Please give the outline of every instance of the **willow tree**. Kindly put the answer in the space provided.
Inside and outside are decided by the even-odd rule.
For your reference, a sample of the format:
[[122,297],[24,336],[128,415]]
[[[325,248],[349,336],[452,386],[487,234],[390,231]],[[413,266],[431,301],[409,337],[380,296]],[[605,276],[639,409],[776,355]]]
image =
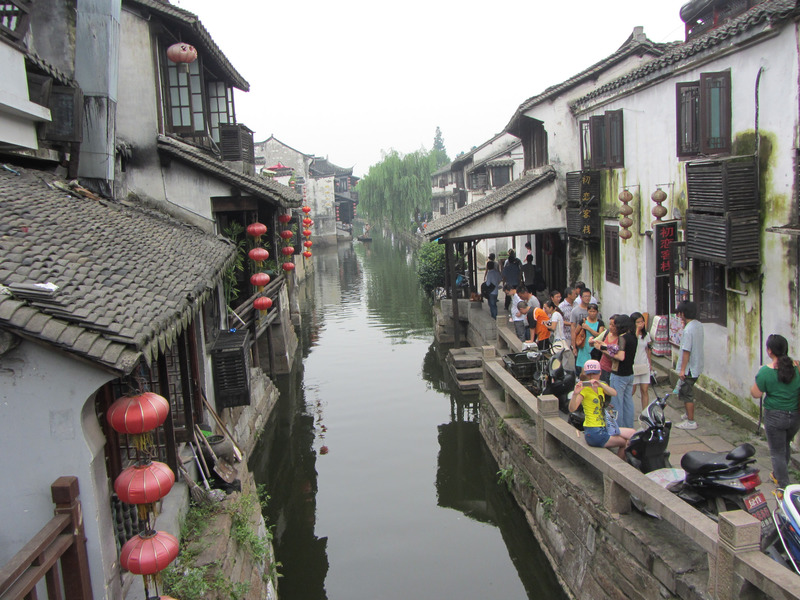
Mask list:
[[372,166],[358,184],[359,202],[359,213],[367,215],[370,220],[386,223],[396,231],[416,230],[422,214],[431,211],[431,175],[436,165],[436,156],[431,152],[423,150],[403,155],[393,150],[384,155],[382,161]]

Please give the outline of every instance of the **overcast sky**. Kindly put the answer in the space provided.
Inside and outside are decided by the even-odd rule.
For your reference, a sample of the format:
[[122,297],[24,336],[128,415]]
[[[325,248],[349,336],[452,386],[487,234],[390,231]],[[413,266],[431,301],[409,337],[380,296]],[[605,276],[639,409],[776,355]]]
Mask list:
[[450,159],[501,132],[520,103],[611,54],[626,40],[636,25],[642,25],[647,36],[656,43],[683,39],[679,10],[686,0],[609,0],[564,0],[545,3],[538,0],[480,2],[440,0],[389,2],[357,0],[286,2],[255,0],[171,0],[175,4],[198,15],[224,53],[250,85],[250,92],[236,94],[237,120],[254,130],[256,142],[273,135],[301,152],[324,156],[339,166],[354,167],[356,175],[363,176],[390,148],[402,153],[431,148],[436,127],[440,126]]

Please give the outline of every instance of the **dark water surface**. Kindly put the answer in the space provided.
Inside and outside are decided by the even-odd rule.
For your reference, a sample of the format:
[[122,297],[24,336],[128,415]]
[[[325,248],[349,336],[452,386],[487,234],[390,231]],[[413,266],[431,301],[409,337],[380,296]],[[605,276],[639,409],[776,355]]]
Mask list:
[[292,375],[279,378],[281,398],[250,461],[258,482],[266,484],[271,500],[265,515],[274,528],[277,559],[281,562],[279,592],[281,600],[368,600],[452,598],[506,600],[565,597],[519,510],[504,487],[497,484],[497,467],[478,433],[478,408],[474,397],[463,398],[449,392],[449,376],[443,366],[443,352],[432,343],[431,308],[417,283],[412,252],[402,244],[376,236],[371,244],[348,244],[314,253],[315,275],[299,289],[303,320],[300,358]]

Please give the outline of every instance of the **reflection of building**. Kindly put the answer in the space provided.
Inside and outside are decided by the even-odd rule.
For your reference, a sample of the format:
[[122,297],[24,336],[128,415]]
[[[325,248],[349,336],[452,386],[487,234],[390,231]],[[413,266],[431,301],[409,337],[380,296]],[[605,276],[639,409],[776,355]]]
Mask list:
[[358,180],[353,174],[353,169],[338,167],[325,158],[303,153],[282,142],[272,135],[268,139],[255,144],[256,163],[263,166],[261,171],[276,181],[290,185],[303,196],[305,203],[312,207],[314,240],[315,244],[335,243],[338,236],[350,237],[353,219],[355,218],[358,195],[354,188]]

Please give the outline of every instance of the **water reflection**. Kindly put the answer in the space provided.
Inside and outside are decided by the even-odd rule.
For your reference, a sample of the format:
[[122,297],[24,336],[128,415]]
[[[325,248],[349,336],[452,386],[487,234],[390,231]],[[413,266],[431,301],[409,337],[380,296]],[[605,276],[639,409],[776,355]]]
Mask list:
[[361,599],[451,596],[461,598],[563,598],[518,508],[496,480],[497,467],[479,435],[476,399],[455,394],[442,360],[444,350],[431,343],[433,336],[429,304],[417,285],[412,252],[401,243],[376,237],[372,243],[314,252],[316,275],[300,288],[303,323],[300,352],[303,357],[292,374],[277,380],[282,395],[250,463],[259,483],[266,483],[272,498],[266,515],[274,525],[277,558],[282,564],[279,590],[282,600]]

